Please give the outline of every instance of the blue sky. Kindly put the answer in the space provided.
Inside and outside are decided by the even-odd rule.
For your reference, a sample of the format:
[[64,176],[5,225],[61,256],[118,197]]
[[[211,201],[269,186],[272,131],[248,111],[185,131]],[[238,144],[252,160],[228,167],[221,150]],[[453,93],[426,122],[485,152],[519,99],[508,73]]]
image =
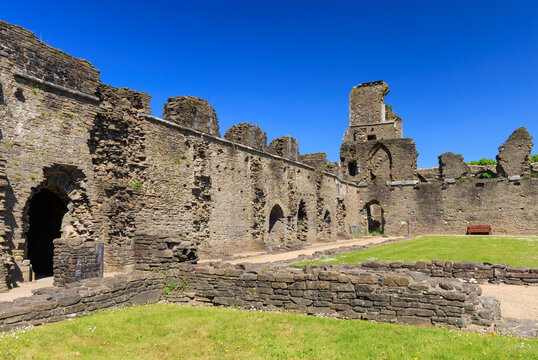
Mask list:
[[101,80],[111,85],[148,92],[153,98],[151,105],[154,116],[160,116],[163,104],[169,96],[190,95],[205,98],[215,107],[223,134],[231,125],[242,122],[257,124],[268,133],[268,139],[290,134],[298,139],[301,153],[327,152],[330,160],[337,161],[342,137],[348,122],[348,95],[354,84],[385,79],[392,91],[385,99],[403,119],[404,135],[415,140],[419,154],[418,167],[438,166],[437,156],[446,151],[462,153],[467,161],[483,157],[494,158],[500,146],[517,127],[525,126],[538,143],[538,1],[291,1],[117,1],[48,1],[9,1],[2,4],[0,19],[28,28],[49,45],[88,60],[101,71]]

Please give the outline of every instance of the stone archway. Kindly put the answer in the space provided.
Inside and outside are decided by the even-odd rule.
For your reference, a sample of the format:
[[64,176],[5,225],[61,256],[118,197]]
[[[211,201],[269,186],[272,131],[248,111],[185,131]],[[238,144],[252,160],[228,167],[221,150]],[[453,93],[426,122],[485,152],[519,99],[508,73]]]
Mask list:
[[378,201],[372,200],[365,205],[363,210],[364,210],[366,217],[367,225],[367,229],[368,233],[374,233],[383,234],[385,226],[385,220],[384,211]]
[[284,215],[283,211],[280,205],[276,204],[271,210],[269,218],[268,234],[268,238],[266,243],[267,247],[271,249],[281,247],[285,243],[287,235],[286,226],[286,219]]
[[29,202],[29,229],[26,235],[27,241],[27,257],[31,262],[36,278],[53,275],[53,263],[54,249],[53,240],[61,237],[61,230],[62,220],[67,211],[67,205],[68,201],[66,195],[60,193],[59,189],[51,189],[44,188],[32,196]]
[[[89,201],[85,188],[85,176],[82,171],[74,166],[55,164],[43,169],[44,180],[33,188],[23,210],[23,221],[22,225],[24,240],[24,259],[28,260],[35,277],[49,276],[54,275],[54,282],[58,284],[76,280],[66,278],[72,275],[76,270],[73,264],[81,264],[85,266],[90,263],[95,263],[96,242],[91,238],[93,222]],[[97,272],[86,272],[80,274],[80,278],[92,276]],[[32,278],[31,273],[28,278]]]
[[387,182],[392,180],[392,158],[389,149],[384,145],[379,143],[374,146],[370,152],[368,163],[368,168],[369,180],[374,183],[383,184]]

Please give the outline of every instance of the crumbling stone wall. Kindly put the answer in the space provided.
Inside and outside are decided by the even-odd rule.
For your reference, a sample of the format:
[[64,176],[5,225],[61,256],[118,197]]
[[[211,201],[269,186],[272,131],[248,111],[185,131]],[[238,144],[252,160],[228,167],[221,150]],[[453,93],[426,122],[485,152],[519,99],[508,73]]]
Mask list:
[[[233,252],[294,247],[306,241],[315,241],[321,238],[331,239],[354,219],[353,215],[340,222],[344,224],[339,229],[336,221],[328,226],[333,237],[327,237],[325,228],[318,230],[316,211],[319,202],[324,210],[336,215],[338,204],[336,199],[340,197],[346,209],[354,209],[353,198],[356,193],[356,186],[338,182],[334,175],[323,173],[303,164],[246,146],[208,135],[155,118],[147,117],[142,130],[146,136],[147,167],[143,175],[144,185],[140,188],[145,191],[144,208],[137,217],[139,224],[153,218],[151,226],[141,226],[137,236],[142,241],[147,241],[153,235],[147,233],[150,228],[161,238],[175,238],[198,247],[202,256],[225,255]],[[160,267],[166,253],[171,254],[167,245],[156,251],[160,245],[153,244],[136,253],[144,257],[139,262],[140,267]],[[269,237],[270,217],[271,209],[278,204],[283,211],[285,231],[284,242],[275,244]],[[166,207],[166,217],[160,220],[155,214]],[[202,229],[192,225],[198,223],[196,216],[204,218]],[[299,221],[299,204],[306,213]],[[204,180],[200,182],[198,173],[203,170]],[[203,156],[198,154],[203,143]],[[171,190],[162,193],[163,187]]]
[[402,119],[395,114],[390,106],[384,102],[384,98],[389,92],[388,85],[382,81],[377,81],[357,85],[352,90],[349,96],[349,126],[344,135],[343,142],[356,141],[366,141],[402,138]]
[[532,178],[527,180],[511,181],[504,179],[467,179],[463,181],[447,184],[441,182],[427,183],[422,182],[414,185],[382,186],[369,186],[359,191],[361,207],[373,200],[377,200],[388,217],[389,234],[407,235],[407,224],[402,225],[400,221],[409,221],[411,234],[465,234],[468,225],[491,225],[493,234],[518,234],[536,235],[536,230],[532,225],[536,216],[536,200],[538,192],[538,179]]
[[492,283],[496,284],[503,283],[515,285],[538,285],[538,268],[522,267],[511,266],[504,264],[494,264],[486,262],[452,261],[433,260],[432,262],[427,262],[421,261],[404,263],[401,261],[396,261],[388,263],[380,261],[368,261],[358,264],[354,264],[354,268],[377,269],[384,271],[406,272],[411,271],[417,271],[433,277],[449,278],[453,278],[475,283]]
[[181,265],[179,269],[167,275],[174,279],[187,281],[187,290],[183,293],[169,295],[168,300],[271,310],[283,310],[311,314],[427,326],[436,325],[462,327],[473,324],[491,326],[500,316],[499,304],[480,297],[481,289],[478,285],[465,283],[450,279],[431,278],[422,273],[409,271],[396,274],[390,272],[355,269],[350,266],[316,266],[299,269],[280,269],[268,272],[247,271],[238,267],[232,268]]
[[133,242],[136,227],[134,214],[138,211],[136,198],[142,193],[138,187],[141,182],[141,174],[145,167],[145,146],[143,141],[144,135],[141,130],[139,114],[150,112],[149,104],[151,97],[145,93],[133,91],[125,88],[118,89],[107,85],[100,84],[97,94],[100,100],[99,109],[92,126],[89,131],[90,137],[88,141],[97,187],[96,200],[98,204],[99,212],[95,216],[100,218],[99,241],[105,244],[105,260],[108,269],[113,270],[133,269],[135,263]]
[[56,322],[72,317],[78,314],[87,314],[116,307],[139,305],[157,302],[161,297],[163,290],[163,276],[155,273],[149,273],[141,274],[131,273],[129,274],[120,274],[113,277],[101,280],[84,280],[68,288],[48,287],[35,290],[32,297],[18,298],[11,302],[3,302],[0,306],[0,331],[7,331],[18,328]]
[[4,238],[8,248],[5,254],[16,264],[9,276],[11,281],[28,279],[31,268],[25,260],[27,256],[26,235],[29,229],[28,209],[34,195],[41,189],[47,188],[53,190],[70,202],[69,209],[62,222],[62,231],[69,237],[79,236],[92,241],[98,221],[92,214],[96,206],[94,177],[90,153],[87,144],[89,137],[88,128],[92,125],[97,109],[98,98],[94,95],[100,81],[99,72],[85,60],[74,58],[41,42],[28,30],[0,21],[0,117],[2,121],[2,140],[0,144],[0,157],[7,160],[5,174],[8,181],[5,190],[5,208],[4,212],[5,232]]
[[[392,181],[413,180],[417,179],[417,168],[416,164],[418,153],[415,148],[414,140],[406,138],[407,139],[395,139],[375,141],[357,142],[343,142],[340,153],[342,163],[348,166],[343,166],[344,174],[343,178],[350,181],[383,184]],[[352,173],[350,164],[354,164],[353,167],[356,170]]]
[[439,156],[439,170],[441,178],[447,178],[458,179],[466,176],[469,172],[468,165],[464,162],[462,154],[456,154],[448,152]]
[[[9,247],[5,236],[7,229],[5,225],[5,209],[6,193],[6,189],[8,185],[6,176],[5,175],[5,171],[6,161],[0,157],[0,292],[7,291],[8,289],[8,275],[10,264],[10,259],[8,255]],[[0,135],[0,142],[2,141]]]
[[234,125],[226,131],[224,138],[230,141],[254,148],[255,149],[263,151],[267,148],[267,138],[266,133],[262,130],[256,125],[252,125],[248,123],[239,123],[241,124]]
[[504,144],[499,147],[499,153],[497,156],[497,171],[499,175],[507,177],[514,175],[530,174],[530,161],[532,146],[533,148],[532,138],[528,132],[524,127],[520,127],[512,133],[508,140]]
[[273,139],[270,144],[267,151],[272,154],[288,159],[296,161],[300,160],[299,159],[299,151],[298,144],[296,139],[290,136],[284,136],[277,138]]
[[86,241],[82,239],[59,238],[54,240],[55,251],[54,254],[54,286],[61,286],[84,279],[102,277],[103,275],[103,262],[104,248],[103,243],[91,241]]
[[181,96],[179,97],[169,98],[163,109],[163,119],[167,120],[186,127],[220,137],[218,122],[218,119],[212,106],[208,104],[207,100],[202,99],[191,96]]

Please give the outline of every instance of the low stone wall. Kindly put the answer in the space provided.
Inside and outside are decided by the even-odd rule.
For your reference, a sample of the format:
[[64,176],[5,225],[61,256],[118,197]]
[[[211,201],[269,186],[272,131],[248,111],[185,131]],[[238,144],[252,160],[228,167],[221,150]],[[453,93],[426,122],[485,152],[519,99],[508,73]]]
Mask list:
[[59,321],[80,313],[90,313],[96,311],[121,306],[137,305],[159,301],[163,291],[162,275],[153,273],[145,273],[143,274],[123,274],[108,278],[90,279],[71,285],[67,288],[51,287],[35,290],[33,296],[15,299],[13,302],[0,302],[0,331],[7,331],[15,328],[32,325],[39,325]]
[[395,271],[399,272],[412,271],[420,272],[432,277],[449,278],[456,278],[471,282],[484,283],[492,283],[497,284],[502,283],[520,285],[538,285],[538,268],[522,267],[511,266],[504,264],[494,264],[486,262],[473,262],[467,261],[459,262],[434,260],[430,263],[421,261],[405,263],[398,261],[387,263],[380,261],[369,261],[359,264],[347,265],[348,267],[366,269],[372,269],[384,271]]
[[166,295],[166,299],[173,302],[233,306],[266,310],[284,310],[316,315],[324,315],[342,318],[359,319],[427,326],[437,325],[463,327],[473,324],[490,327],[500,315],[499,302],[493,298],[480,297],[481,289],[478,285],[466,283],[453,279],[431,278],[420,272],[412,272],[397,274],[389,271],[354,269],[344,266],[310,266],[298,269],[288,268],[267,272],[248,271],[241,267],[213,267],[209,265],[199,266],[186,264],[167,273],[167,281],[186,284],[186,290],[179,292],[172,292]]
[[103,261],[104,247],[103,243],[92,241],[85,241],[81,239],[73,239],[59,238],[54,240],[55,251],[54,254],[54,285],[59,286],[79,281],[83,279],[103,277]]

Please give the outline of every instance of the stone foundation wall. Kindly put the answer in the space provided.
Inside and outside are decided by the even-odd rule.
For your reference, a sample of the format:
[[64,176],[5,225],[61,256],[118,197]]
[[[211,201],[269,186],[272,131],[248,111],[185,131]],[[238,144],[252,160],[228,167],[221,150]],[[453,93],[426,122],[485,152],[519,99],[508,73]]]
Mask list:
[[185,292],[171,293],[165,297],[171,301],[217,305],[236,306],[249,309],[276,310],[284,310],[316,315],[324,315],[342,318],[372,320],[426,326],[438,325],[464,327],[471,324],[490,326],[500,317],[499,302],[489,298],[481,298],[481,288],[476,285],[449,279],[431,278],[422,273],[410,271],[398,274],[377,270],[352,269],[344,266],[315,266],[298,269],[284,269],[266,272],[245,271],[239,267],[219,268],[207,266],[182,265],[178,270],[168,272],[168,277],[187,284]]
[[412,271],[420,272],[433,277],[462,279],[469,282],[480,283],[492,283],[496,284],[503,283],[517,285],[538,285],[538,268],[522,267],[511,266],[504,264],[495,264],[484,262],[478,262],[474,263],[468,261],[458,262],[434,260],[430,263],[421,261],[405,263],[398,261],[387,263],[379,261],[368,261],[360,264],[350,265],[350,267],[385,271],[405,272]]
[[49,287],[36,290],[32,297],[19,298],[11,302],[0,302],[0,331],[6,331],[16,328],[33,325],[38,325],[55,322],[76,316],[78,314],[86,314],[101,310],[123,306],[139,305],[158,301],[163,291],[162,275],[147,273],[149,274],[122,274],[108,279],[90,280],[85,280],[68,288]]

